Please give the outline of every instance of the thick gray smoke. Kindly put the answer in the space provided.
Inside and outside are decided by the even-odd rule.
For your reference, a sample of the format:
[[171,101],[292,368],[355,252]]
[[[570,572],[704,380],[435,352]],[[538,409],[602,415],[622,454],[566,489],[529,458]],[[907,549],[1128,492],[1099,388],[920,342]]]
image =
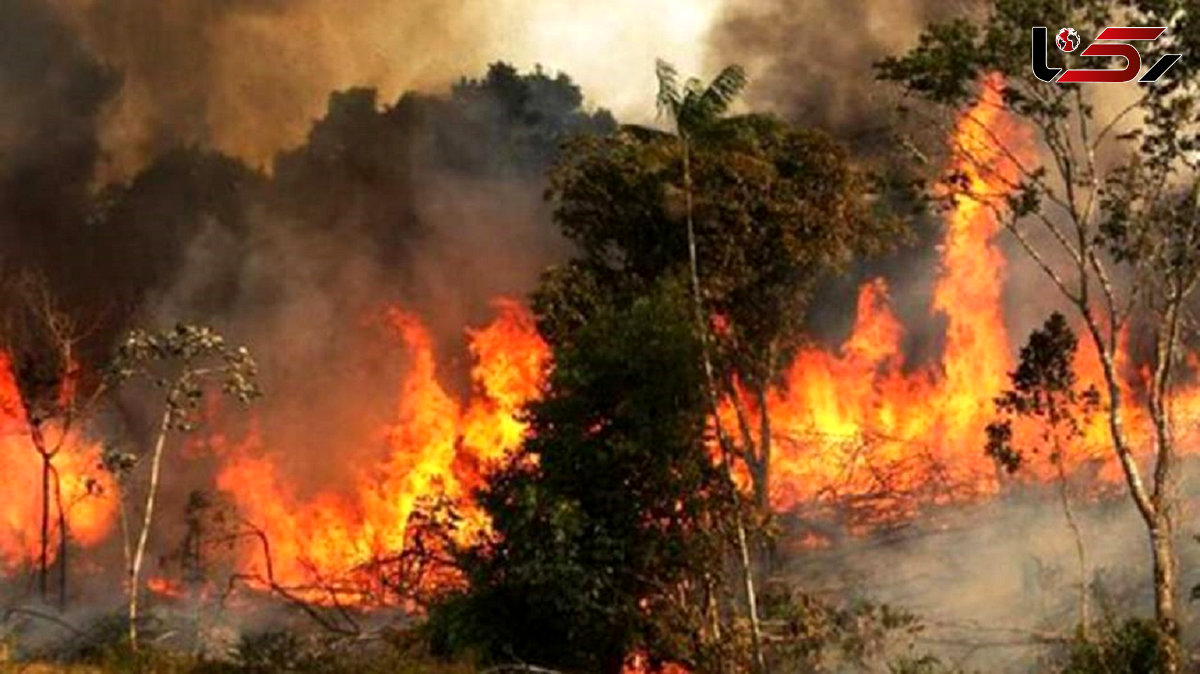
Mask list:
[[[1064,645],[1058,640],[1081,618],[1081,581],[1087,585],[1087,608],[1090,620],[1119,622],[1132,615],[1153,615],[1153,598],[1149,578],[1149,545],[1143,524],[1132,503],[1121,495],[1121,485],[1112,485],[1102,498],[1079,483],[1070,485],[1070,509],[1082,535],[1084,557],[1081,571],[1075,536],[1068,524],[1057,484],[1017,488],[987,503],[926,511],[922,517],[879,536],[841,539],[834,547],[798,552],[780,575],[833,602],[857,598],[883,602],[919,615],[926,628],[911,641],[916,653],[931,653],[963,671],[1004,672],[1050,671],[1044,658],[1062,658]],[[1185,539],[1180,545],[1182,587],[1190,588],[1200,580],[1194,568],[1200,559],[1200,545]],[[1184,486],[1195,486],[1195,465],[1183,479]]]
[[866,144],[886,142],[896,98],[892,89],[875,83],[872,65],[884,57],[896,54],[913,45],[922,27],[930,21],[962,14],[964,3],[933,0],[770,0],[763,2],[735,0],[728,5],[722,22],[713,28],[710,59],[745,65],[751,78],[747,101],[752,109],[771,109],[789,118],[830,130],[852,142]]
[[[876,82],[873,63],[913,46],[924,24],[962,14],[963,3],[931,0],[770,0],[765,2],[730,0],[711,32],[708,60],[712,67],[735,62],[746,67],[750,79],[745,98],[749,109],[770,111],[790,121],[824,130],[848,145],[860,159],[886,172],[904,171],[909,159],[897,139],[913,136],[926,151],[935,152],[942,139],[924,136],[928,131],[906,125],[896,112],[901,99],[898,88]],[[932,290],[937,271],[936,244],[940,237],[940,224],[935,217],[915,222],[916,240],[888,257],[859,264],[846,275],[829,281],[821,294],[852,298],[863,281],[880,276],[888,279],[894,309],[909,328],[904,345],[910,364],[925,362],[940,354],[943,325],[931,314]],[[831,344],[839,343],[852,326],[853,314],[845,310],[848,302],[812,306],[808,319],[810,334]]]
[[20,258],[48,269],[60,282],[77,292],[80,285],[60,270],[79,257],[77,225],[84,220],[89,204],[88,186],[100,151],[98,137],[102,107],[116,90],[117,78],[99,63],[41,0],[15,0],[0,5],[0,96],[5,103],[0,107],[0,258]]

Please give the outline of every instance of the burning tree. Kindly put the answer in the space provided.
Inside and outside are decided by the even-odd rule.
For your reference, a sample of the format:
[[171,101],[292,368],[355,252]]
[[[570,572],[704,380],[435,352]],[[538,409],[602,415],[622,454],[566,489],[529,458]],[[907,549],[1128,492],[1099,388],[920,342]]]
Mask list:
[[[58,460],[71,451],[71,444],[80,441],[77,431],[81,421],[105,390],[102,380],[82,377],[77,346],[86,334],[70,314],[59,305],[44,277],[25,272],[17,272],[5,280],[6,291],[0,301],[0,379],[9,375],[4,370],[11,369],[26,431],[33,449],[39,457],[41,468],[39,542],[37,561],[39,594],[43,601],[48,599],[51,562],[58,563],[58,599],[61,608],[66,602],[67,552],[69,541],[68,512],[72,503],[64,502],[64,481],[81,476],[63,476]],[[91,478],[80,478],[86,480],[84,490],[71,489],[70,499],[96,496],[101,483]],[[57,554],[52,550],[57,535]],[[52,523],[52,502],[56,521]]]
[[[1200,278],[1200,121],[1200,65],[1184,58],[1162,81],[1125,92],[1127,100],[1115,103],[1109,88],[1042,82],[1029,69],[1030,28],[1043,25],[1072,26],[1087,35],[1113,24],[1168,27],[1163,40],[1139,48],[1151,63],[1166,53],[1195,53],[1200,44],[1200,23],[1193,3],[1182,0],[1092,0],[1072,4],[995,0],[984,21],[961,19],[931,25],[911,52],[880,63],[880,78],[902,84],[909,92],[942,109],[957,110],[976,95],[975,83],[987,74],[992,104],[1022,120],[1041,142],[1039,156],[1025,157],[1014,149],[1015,139],[967,115],[968,131],[956,137],[957,152],[968,159],[999,150],[1006,153],[1019,168],[1015,178],[1004,182],[1008,196],[975,194],[970,181],[957,181],[947,193],[978,199],[996,210],[1010,233],[1073,310],[1098,357],[1111,446],[1124,474],[1127,491],[1144,523],[1150,545],[1157,626],[1167,643],[1165,671],[1179,671],[1175,519],[1176,430],[1180,422],[1173,410],[1178,383],[1186,376],[1185,345],[1195,332],[1188,310]],[[1132,330],[1152,341],[1143,390],[1129,391],[1121,365],[1125,335]],[[1137,450],[1144,439],[1152,448],[1148,481]],[[1074,56],[1055,51],[1053,66],[1074,65]],[[974,167],[994,175],[988,166]]]

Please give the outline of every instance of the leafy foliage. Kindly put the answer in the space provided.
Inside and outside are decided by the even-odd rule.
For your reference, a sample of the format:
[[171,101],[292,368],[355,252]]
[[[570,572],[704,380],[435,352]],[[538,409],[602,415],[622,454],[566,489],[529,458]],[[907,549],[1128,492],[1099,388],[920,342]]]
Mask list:
[[[820,133],[796,128],[768,116],[749,115],[717,120],[693,131],[691,156],[698,262],[709,312],[728,319],[729,354],[746,354],[741,372],[753,381],[767,377],[789,357],[779,342],[794,339],[814,280],[847,264],[854,256],[887,248],[899,239],[903,228],[895,221],[873,217],[867,202],[871,179],[854,169],[841,146]],[[626,128],[612,136],[579,138],[568,145],[550,180],[556,219],[565,235],[578,245],[581,254],[574,263],[556,269],[534,300],[549,337],[566,336],[597,307],[597,292],[620,304],[660,279],[684,274],[688,257],[682,208],[682,169],[680,148],[673,138]]]
[[545,398],[530,408],[531,435],[522,453],[479,495],[496,533],[490,542],[464,551],[461,560],[472,590],[433,612],[435,641],[448,650],[476,649],[486,660],[527,662],[574,671],[616,672],[633,650],[645,650],[655,658],[691,663],[703,660],[700,636],[705,619],[705,596],[712,600],[722,573],[724,519],[729,501],[722,491],[724,485],[705,448],[705,402],[696,341],[683,292],[669,285],[620,309],[602,309],[567,345],[559,347]]
[[686,136],[710,126],[726,113],[748,82],[744,69],[737,65],[726,66],[707,86],[695,78],[690,78],[680,86],[678,74],[674,66],[660,59],[656,64],[656,73],[659,84],[659,90],[656,98],[660,114],[666,113],[675,124],[678,133]]
[[[801,339],[805,310],[816,282],[861,255],[884,250],[901,240],[906,229],[898,220],[878,215],[869,200],[876,181],[853,166],[842,147],[824,135],[762,115],[720,117],[742,81],[738,70],[727,70],[706,88],[693,81],[679,88],[670,69],[660,65],[661,103],[674,116],[680,136],[628,126],[611,136],[579,138],[568,144],[551,175],[550,193],[560,229],[579,249],[575,261],[549,271],[534,300],[541,330],[554,344],[566,340],[601,307],[625,305],[663,279],[689,279],[695,255],[696,314],[719,327],[706,336],[713,347],[705,356],[714,365],[716,394],[740,401],[734,381],[761,396],[791,359]],[[768,455],[767,445],[733,449],[751,468],[758,500],[765,507]]]
[[110,367],[110,378],[118,385],[134,378],[143,378],[165,393],[169,427],[182,431],[194,430],[205,391],[205,383],[216,380],[223,392],[246,404],[261,395],[256,382],[257,366],[245,347],[229,347],[221,336],[208,327],[180,324],[171,330],[159,332],[132,330],[120,345]]
[[1057,463],[1061,460],[1060,452],[1063,444],[1081,437],[1083,419],[1099,410],[1100,394],[1094,387],[1080,388],[1075,370],[1077,339],[1061,313],[1054,312],[1041,328],[1033,332],[1021,350],[1018,368],[1010,374],[1012,389],[1005,391],[996,400],[997,409],[1004,418],[989,425],[987,429],[988,440],[986,452],[1010,473],[1016,472],[1022,463],[1024,452],[1013,444],[1013,421],[1017,416],[1038,420],[1040,427],[1040,445],[1032,450],[1037,452],[1042,445],[1050,448],[1050,460]]

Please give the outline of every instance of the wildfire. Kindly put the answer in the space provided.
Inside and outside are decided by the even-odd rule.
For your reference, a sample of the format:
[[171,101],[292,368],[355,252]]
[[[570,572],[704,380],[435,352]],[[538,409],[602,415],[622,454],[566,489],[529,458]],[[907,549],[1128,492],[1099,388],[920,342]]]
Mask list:
[[[460,520],[454,534],[462,539],[477,535],[488,526],[485,516],[472,505],[472,490],[481,486],[488,470],[520,445],[526,426],[517,416],[522,406],[538,394],[550,355],[527,310],[514,301],[503,299],[494,303],[499,315],[487,328],[467,332],[475,364],[471,371],[475,393],[465,405],[447,392],[438,378],[435,355],[428,332],[416,317],[395,309],[389,314],[390,324],[402,340],[408,355],[408,369],[402,381],[393,423],[382,435],[388,451],[385,461],[363,470],[352,493],[330,491],[303,501],[290,490],[270,451],[263,451],[261,439],[253,437],[224,465],[216,484],[234,497],[239,514],[259,529],[269,544],[271,575],[278,585],[303,588],[320,578],[343,578],[383,559],[395,558],[409,542],[409,522],[418,506],[440,498],[454,505]],[[266,574],[262,547],[250,547],[251,563],[261,575]]]
[[[946,321],[944,349],[939,361],[919,368],[904,362],[904,327],[890,308],[887,283],[874,279],[860,288],[853,332],[837,349],[802,348],[785,375],[786,382],[767,396],[772,431],[771,502],[776,509],[874,499],[890,518],[910,516],[919,505],[985,498],[998,492],[1002,482],[993,461],[984,454],[985,427],[995,416],[994,400],[1014,367],[1013,338],[1006,329],[1001,306],[1007,263],[995,240],[1001,227],[996,211],[1019,176],[1016,159],[1033,153],[1032,137],[1003,112],[999,79],[986,81],[979,103],[961,118],[952,144],[959,151],[954,166],[966,191],[947,215],[931,310]],[[282,460],[285,451],[256,432],[219,452],[215,486],[232,499],[236,512],[253,533],[239,550],[239,570],[311,601],[367,601],[372,580],[356,583],[350,595],[328,596],[331,584],[364,577],[364,570],[413,546],[413,519],[427,504],[450,503],[456,516],[451,536],[470,541],[490,525],[471,497],[493,467],[519,447],[527,430],[520,411],[541,392],[551,357],[527,309],[514,300],[499,299],[493,323],[468,332],[472,390],[464,401],[442,383],[430,333],[417,317],[396,308],[387,314],[387,325],[404,347],[406,370],[396,385],[396,405],[385,428],[375,429],[380,458],[360,467],[351,482],[333,485],[316,494],[299,493]],[[7,359],[0,352],[0,470],[10,482],[0,505],[0,570],[37,559],[41,461],[28,442],[28,430]],[[100,449],[73,435],[55,459],[73,541],[86,546],[107,536],[114,516],[114,499],[93,496]],[[1105,421],[1097,414],[1062,459],[1068,473],[1090,466],[1102,480],[1114,482],[1121,476],[1108,448]],[[1083,338],[1075,366],[1084,384],[1101,384],[1098,360]],[[1180,392],[1177,413],[1200,413],[1200,387]],[[1146,443],[1145,420],[1132,411],[1126,420],[1135,442]],[[1032,479],[1049,480],[1056,474],[1046,461],[1029,466]],[[156,579],[154,590],[170,595],[173,586]],[[1016,153],[1000,152],[992,141],[999,137]],[[1132,371],[1122,354],[1121,371]],[[634,658],[629,671],[645,666]]]
[[[5,495],[0,500],[0,570],[11,572],[26,564],[36,563],[40,555],[40,528],[42,504],[42,458],[34,448],[9,357],[0,351],[0,472],[5,478]],[[60,441],[60,429],[49,427],[44,429],[49,447],[62,446],[51,462],[57,475],[61,499],[56,498],[52,473],[50,507],[51,525],[48,556],[51,562],[57,555],[61,534],[58,530],[57,504],[60,499],[68,526],[67,534],[71,542],[86,547],[103,541],[111,529],[116,506],[107,477],[100,468],[101,453],[99,445],[88,441],[74,431]]]
[[[994,240],[1001,227],[996,211],[1019,177],[1017,163],[1034,151],[1030,135],[1004,112],[999,76],[986,80],[979,103],[961,117],[953,141],[957,156],[953,168],[960,177],[963,192],[946,218],[940,272],[933,294],[933,310],[946,320],[945,348],[938,364],[906,372],[901,345],[904,331],[889,307],[885,281],[873,280],[860,288],[855,326],[841,348],[833,352],[811,347],[801,351],[786,376],[787,383],[768,399],[777,448],[772,461],[772,505],[781,510],[816,501],[831,503],[878,498],[890,516],[903,516],[915,504],[979,498],[996,493],[1000,484],[995,464],[984,454],[985,426],[995,416],[994,398],[1009,385],[1007,373],[1014,368],[1013,341],[1004,324],[1001,301],[1007,261]],[[1082,438],[1068,447],[1062,462],[1068,472],[1095,465],[1101,480],[1115,481],[1120,476],[1107,445],[1107,427],[1099,413],[1084,426]],[[1103,387],[1099,361],[1089,340],[1082,338],[1075,366],[1082,384]],[[1028,466],[1036,479],[1051,479],[1056,471],[1044,461]],[[1185,392],[1179,404],[1200,413],[1200,394]],[[1138,414],[1130,414],[1132,429],[1139,427]],[[995,140],[1002,139],[1008,151],[999,150]]]

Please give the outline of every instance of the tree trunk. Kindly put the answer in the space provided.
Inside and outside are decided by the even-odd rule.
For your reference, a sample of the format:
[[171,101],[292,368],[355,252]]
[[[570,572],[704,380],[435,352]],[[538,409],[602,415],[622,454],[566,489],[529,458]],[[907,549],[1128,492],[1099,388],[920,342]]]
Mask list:
[[699,275],[693,213],[693,189],[690,168],[690,142],[680,133],[683,160],[686,221],[691,281],[694,308],[710,404],[725,467],[725,471],[735,516],[735,526],[750,628],[755,672],[765,672],[765,664],[761,642],[761,630],[758,614],[754,577],[748,539],[736,486],[732,477],[733,452],[719,418],[719,399],[714,369],[710,353],[708,326],[706,319]]
[[1123,399],[1111,344],[1106,344],[1099,326],[1086,306],[1080,306],[1081,311],[1099,353],[1109,397],[1109,425],[1114,448],[1121,465],[1129,492],[1146,527],[1150,544],[1154,586],[1156,626],[1163,641],[1163,672],[1174,674],[1180,671],[1182,658],[1179,645],[1179,629],[1175,600],[1177,587],[1173,526],[1170,510],[1174,506],[1173,479],[1174,452],[1168,401],[1171,376],[1170,363],[1177,345],[1178,329],[1178,314],[1172,311],[1165,323],[1165,334],[1160,333],[1156,356],[1158,361],[1150,394],[1150,409],[1157,445],[1153,492],[1147,489],[1124,432]]
[[57,514],[59,539],[58,544],[59,549],[57,562],[58,570],[58,599],[60,611],[65,611],[66,605],[66,596],[68,565],[68,533],[66,513],[63,502],[61,479],[58,470],[51,465],[54,482],[54,495]]
[[1159,517],[1149,533],[1150,544],[1152,549],[1156,623],[1164,639],[1164,654],[1163,671],[1167,674],[1175,674],[1180,671],[1182,659],[1179,644],[1179,628],[1175,600],[1177,581],[1174,548],[1174,533],[1170,517],[1165,515]]
[[755,387],[756,402],[760,417],[759,450],[755,476],[757,505],[762,513],[768,512],[770,507],[770,466],[772,450],[772,431],[765,384],[760,384]]
[[49,553],[50,485],[50,475],[51,461],[49,455],[39,449],[42,461],[41,472],[41,512],[40,535],[39,574],[39,585],[40,597],[43,602],[48,601]]
[[131,650],[136,651],[138,647],[138,631],[137,626],[139,606],[140,576],[146,547],[151,526],[158,487],[162,457],[169,428],[171,410],[168,408],[163,415],[154,449],[142,523],[137,543],[129,569],[128,633]]
[[1175,453],[1171,406],[1174,361],[1179,344],[1180,320],[1185,295],[1176,288],[1170,297],[1161,323],[1156,353],[1157,361],[1150,396],[1150,409],[1153,422],[1157,447],[1153,490],[1151,498],[1154,518],[1149,523],[1149,537],[1152,550],[1156,621],[1159,630],[1165,641],[1164,671],[1173,674],[1181,669],[1181,662],[1179,626],[1175,603],[1177,591],[1177,575],[1173,519],[1176,502],[1175,485]]

